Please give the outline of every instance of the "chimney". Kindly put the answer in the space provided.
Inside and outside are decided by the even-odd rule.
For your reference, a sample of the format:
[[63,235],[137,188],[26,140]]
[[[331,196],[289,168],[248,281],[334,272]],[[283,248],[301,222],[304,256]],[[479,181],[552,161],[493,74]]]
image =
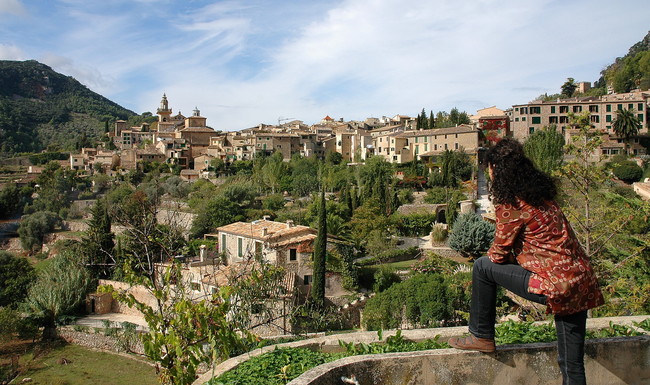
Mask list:
[[206,250],[206,245],[202,244],[203,245],[200,245],[199,255],[200,257],[200,262],[205,262]]
[[288,220],[286,221],[287,227],[287,228],[291,228],[295,226],[293,220]]
[[268,228],[264,227],[262,229],[262,236],[267,236],[268,234]]

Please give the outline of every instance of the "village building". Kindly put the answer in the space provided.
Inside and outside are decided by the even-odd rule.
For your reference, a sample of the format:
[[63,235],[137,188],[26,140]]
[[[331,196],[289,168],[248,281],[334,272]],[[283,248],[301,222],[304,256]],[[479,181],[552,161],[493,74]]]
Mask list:
[[[622,143],[623,138],[618,138],[613,129],[613,123],[616,118],[616,110],[633,110],[642,125],[639,135],[647,135],[649,127],[648,120],[650,116],[648,109],[650,105],[650,92],[637,91],[627,93],[611,94],[595,97],[576,97],[565,99],[559,99],[551,101],[534,101],[527,104],[514,105],[511,120],[513,137],[523,142],[529,135],[543,127],[553,125],[566,136],[570,128],[570,113],[578,114],[588,111],[591,124],[595,130],[608,134],[610,138]],[[632,154],[640,154],[645,151],[639,145]],[[632,138],[638,142],[639,138]]]

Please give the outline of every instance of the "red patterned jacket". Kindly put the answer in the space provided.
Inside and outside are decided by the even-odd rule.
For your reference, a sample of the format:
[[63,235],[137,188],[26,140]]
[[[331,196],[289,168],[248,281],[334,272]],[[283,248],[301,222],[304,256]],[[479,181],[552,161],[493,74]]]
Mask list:
[[499,204],[495,206],[496,222],[495,239],[487,254],[493,263],[517,263],[532,273],[529,283],[529,292],[547,296],[547,312],[559,315],[567,315],[599,306],[604,302],[595,274],[585,253],[568,222],[557,203],[548,200],[541,208],[534,207],[520,200],[517,205]]

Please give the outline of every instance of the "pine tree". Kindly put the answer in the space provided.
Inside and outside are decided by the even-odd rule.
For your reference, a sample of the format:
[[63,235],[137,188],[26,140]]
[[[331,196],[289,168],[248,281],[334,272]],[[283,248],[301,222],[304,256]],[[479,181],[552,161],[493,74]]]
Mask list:
[[319,225],[317,237],[314,244],[313,265],[313,278],[311,294],[311,298],[313,306],[318,309],[323,309],[325,304],[325,284],[326,262],[326,253],[327,235],[326,206],[324,189],[321,185],[321,192],[318,219],[318,225]]
[[114,240],[114,236],[111,230],[111,219],[108,212],[108,208],[105,200],[99,199],[91,211],[92,217],[89,222],[89,228],[86,235],[82,241],[83,248],[86,259],[86,263],[90,266],[94,276],[98,278],[110,278],[112,271],[115,267],[115,261],[113,258]]

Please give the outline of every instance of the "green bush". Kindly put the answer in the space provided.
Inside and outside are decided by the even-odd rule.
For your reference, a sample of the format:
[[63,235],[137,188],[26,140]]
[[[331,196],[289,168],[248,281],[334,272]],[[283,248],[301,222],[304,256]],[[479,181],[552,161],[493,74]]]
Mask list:
[[397,215],[394,217],[397,229],[399,235],[412,237],[417,236],[425,236],[431,231],[433,224],[436,220],[436,214],[412,214],[410,215]]
[[[364,309],[363,316],[365,326],[370,330],[393,328],[399,328],[403,319],[419,327],[435,327],[444,324],[452,324],[455,319],[454,294],[442,274],[418,274],[405,281],[393,285],[386,290],[369,299]],[[468,311],[469,303],[461,307]]]
[[473,213],[466,213],[460,215],[456,220],[453,226],[451,234],[449,237],[449,246],[454,250],[458,252],[463,256],[477,258],[486,252],[492,243],[494,236],[495,228],[494,224],[483,220],[480,215]]
[[393,285],[393,284],[401,282],[400,278],[392,269],[386,268],[380,268],[375,272],[374,276],[373,291],[378,293],[383,291],[387,289]]
[[616,177],[622,181],[629,184],[639,181],[643,175],[643,169],[634,162],[630,161],[626,161],[621,163],[613,169],[613,172]]

